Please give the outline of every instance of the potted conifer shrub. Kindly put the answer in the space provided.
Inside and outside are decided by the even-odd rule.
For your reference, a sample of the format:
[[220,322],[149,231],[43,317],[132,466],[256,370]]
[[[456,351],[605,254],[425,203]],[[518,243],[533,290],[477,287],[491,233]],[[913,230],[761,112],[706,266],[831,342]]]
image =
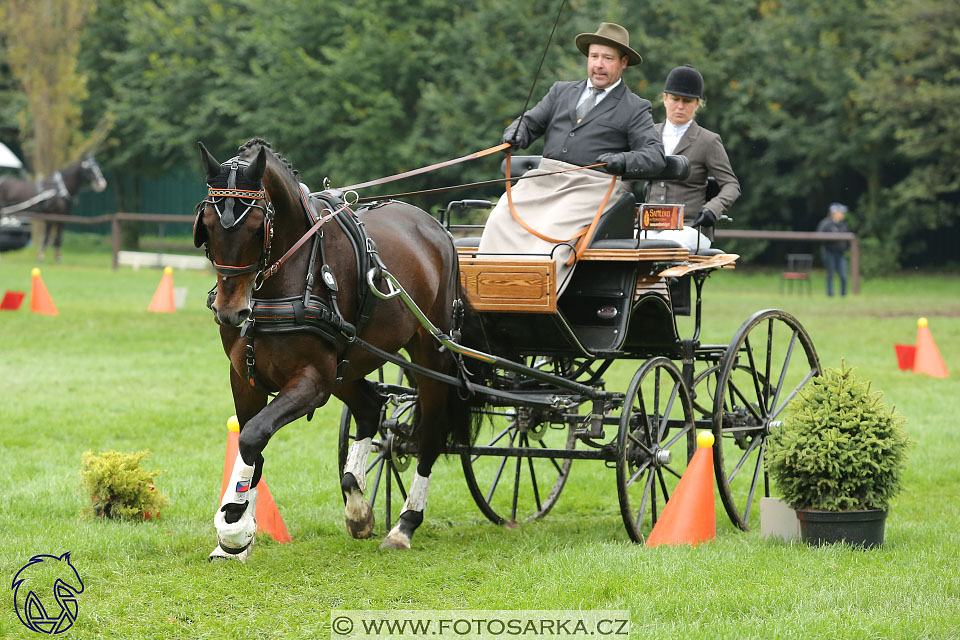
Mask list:
[[908,440],[901,417],[881,402],[881,393],[870,391],[870,383],[858,377],[842,363],[840,369],[828,369],[799,392],[786,419],[769,435],[766,466],[786,503],[797,511],[802,539],[811,544],[846,542],[855,546],[874,547],[882,545],[886,515],[891,500],[900,490]]

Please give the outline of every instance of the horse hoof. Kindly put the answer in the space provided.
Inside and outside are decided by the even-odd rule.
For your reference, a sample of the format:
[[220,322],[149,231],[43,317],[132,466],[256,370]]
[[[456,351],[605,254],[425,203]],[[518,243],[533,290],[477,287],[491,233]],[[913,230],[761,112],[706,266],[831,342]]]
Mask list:
[[239,554],[252,545],[257,528],[253,505],[248,503],[247,507],[240,519],[233,523],[226,522],[225,515],[222,510],[218,511],[215,517],[215,527],[217,531],[219,545],[226,553]]
[[209,554],[208,560],[211,562],[221,562],[238,561],[242,563],[246,562],[247,558],[251,555],[254,543],[252,542],[244,549],[237,553],[226,550],[219,545]]
[[411,549],[410,538],[399,532],[391,532],[383,541],[380,546],[380,549],[389,550],[398,550],[403,551]]
[[371,506],[363,497],[362,493],[356,491],[348,494],[345,510],[345,522],[348,533],[355,539],[366,539],[372,536],[375,523],[375,517]]
[[508,520],[503,523],[504,528],[511,530],[518,529],[522,526],[515,520]]

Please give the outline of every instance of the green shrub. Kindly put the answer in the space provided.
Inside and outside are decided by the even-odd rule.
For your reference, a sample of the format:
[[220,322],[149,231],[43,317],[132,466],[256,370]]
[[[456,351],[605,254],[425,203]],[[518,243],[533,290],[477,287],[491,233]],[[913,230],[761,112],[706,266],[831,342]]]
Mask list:
[[81,475],[92,502],[83,508],[82,515],[89,517],[111,518],[131,520],[147,519],[160,516],[161,510],[169,505],[169,499],[154,489],[154,478],[162,472],[142,469],[140,463],[150,452],[144,451],[128,454],[112,451],[95,455],[89,450],[82,455]]
[[870,384],[853,375],[853,370],[842,365],[839,369],[828,369],[803,390],[795,400],[790,413],[779,428],[774,429],[769,436],[766,465],[785,501],[794,508],[840,511],[845,510],[886,509],[890,501],[900,490],[908,438],[902,427],[903,419],[882,403],[880,393],[870,391]]

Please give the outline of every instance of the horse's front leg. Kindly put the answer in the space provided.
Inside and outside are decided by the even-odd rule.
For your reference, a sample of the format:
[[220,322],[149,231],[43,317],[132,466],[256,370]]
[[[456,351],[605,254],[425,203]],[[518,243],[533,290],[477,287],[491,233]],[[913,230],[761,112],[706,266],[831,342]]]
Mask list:
[[[324,405],[330,394],[322,390],[321,377],[315,369],[305,367],[280,390],[275,399],[247,420],[240,420],[239,450],[227,488],[215,517],[215,521],[220,547],[227,553],[240,554],[249,548],[253,541],[257,526],[255,517],[257,486],[262,475],[263,461],[262,452],[272,435],[283,426]],[[231,369],[231,380],[240,418],[242,399],[251,393],[246,381]]]

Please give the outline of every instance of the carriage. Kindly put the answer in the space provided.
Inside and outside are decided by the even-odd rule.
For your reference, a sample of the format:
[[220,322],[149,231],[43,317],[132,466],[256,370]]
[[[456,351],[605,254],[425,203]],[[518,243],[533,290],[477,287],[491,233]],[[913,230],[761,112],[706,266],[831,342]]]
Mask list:
[[[601,217],[562,294],[558,298],[555,263],[550,256],[483,255],[477,251],[477,236],[457,239],[461,286],[487,338],[479,353],[496,359],[484,388],[469,390],[484,397],[478,411],[487,423],[472,445],[450,445],[444,453],[459,455],[468,489],[482,513],[494,523],[509,526],[545,516],[559,499],[575,460],[598,460],[613,469],[622,519],[631,541],[644,541],[695,451],[697,430],[710,430],[714,434],[713,457],[719,495],[732,524],[746,531],[756,521],[758,497],[770,495],[763,460],[767,436],[779,423],[789,402],[821,369],[811,337],[794,316],[777,308],[758,311],[747,318],[726,345],[700,342],[702,294],[706,279],[716,271],[734,268],[737,256],[714,248],[692,253],[675,242],[645,237],[639,215],[642,197],[629,192]],[[366,469],[370,500],[389,530],[407,496],[411,462],[418,454],[415,433],[416,385],[402,372],[417,368],[400,356],[382,356],[400,366],[399,374],[386,374],[382,367],[368,377],[384,400],[373,448],[375,456]],[[476,232],[478,226],[454,223],[467,210],[494,206],[484,200],[454,200],[436,215],[452,233]],[[350,410],[345,407],[340,422],[339,457],[341,475],[357,431]],[[618,361],[636,368],[626,388],[608,388],[605,376]],[[677,179],[690,168],[682,156],[670,156],[664,173],[646,179]],[[680,335],[678,316],[692,316],[692,334]],[[435,331],[446,348],[470,355],[469,350]],[[524,170],[536,167],[539,157],[513,158]],[[404,297],[401,284],[395,282],[382,297]],[[412,311],[423,320],[415,306],[405,298]]]

